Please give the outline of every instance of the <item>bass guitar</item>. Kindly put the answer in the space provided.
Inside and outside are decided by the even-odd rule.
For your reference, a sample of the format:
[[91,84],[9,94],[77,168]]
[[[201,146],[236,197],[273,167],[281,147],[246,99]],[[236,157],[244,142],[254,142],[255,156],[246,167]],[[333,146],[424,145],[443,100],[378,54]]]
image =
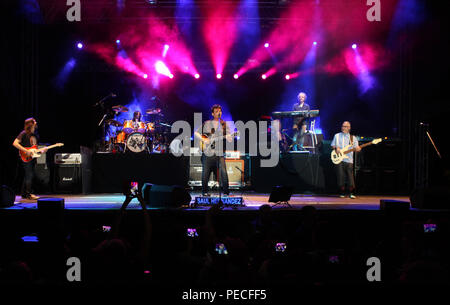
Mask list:
[[[353,146],[350,144],[342,148],[340,153],[338,154],[334,149],[331,153],[331,160],[334,164],[338,164],[342,162],[345,159],[349,158],[348,154],[351,153],[357,149],[355,148],[349,148]],[[370,145],[375,144],[375,145],[381,142],[383,140],[380,138],[372,140],[372,141],[365,144],[361,145],[360,146],[361,149],[365,147]]]

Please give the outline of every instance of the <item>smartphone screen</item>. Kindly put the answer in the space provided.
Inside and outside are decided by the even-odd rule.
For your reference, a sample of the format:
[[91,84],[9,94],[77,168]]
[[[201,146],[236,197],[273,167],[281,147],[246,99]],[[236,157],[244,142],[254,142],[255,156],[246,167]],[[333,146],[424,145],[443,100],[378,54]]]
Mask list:
[[276,243],[275,246],[275,251],[278,252],[285,252],[286,248],[286,243]]
[[223,243],[217,243],[216,246],[215,251],[220,255],[227,255],[228,253],[227,249]]
[[436,231],[437,227],[437,225],[435,224],[425,224],[423,226],[424,228],[424,232],[427,233],[431,233]]
[[195,238],[193,237],[198,237],[198,234],[196,229],[194,228],[188,228],[187,231],[187,236],[190,237]]
[[111,226],[102,226],[102,231],[105,232],[110,232],[111,228]]
[[130,182],[130,191],[132,195],[136,195],[138,191],[138,182]]
[[330,255],[329,258],[329,262],[332,263],[339,263],[340,259],[339,261],[339,256],[335,255]]

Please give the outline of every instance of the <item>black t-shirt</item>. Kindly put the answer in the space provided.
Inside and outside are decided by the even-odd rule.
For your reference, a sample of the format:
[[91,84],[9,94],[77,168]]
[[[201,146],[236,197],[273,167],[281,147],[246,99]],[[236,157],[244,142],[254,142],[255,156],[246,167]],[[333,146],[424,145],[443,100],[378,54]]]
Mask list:
[[[308,111],[310,110],[310,106],[309,105],[305,103],[301,106],[300,107],[300,103],[296,103],[295,105],[294,103],[293,110],[296,111]],[[295,124],[300,127],[300,125],[307,125],[308,120],[304,117],[295,117],[294,120],[294,124]]]
[[31,138],[34,137],[36,138],[36,144],[38,139],[37,135],[33,133],[29,134],[28,134],[24,131],[23,131],[16,137],[20,142],[20,144],[24,147],[30,147],[32,146],[31,142]]

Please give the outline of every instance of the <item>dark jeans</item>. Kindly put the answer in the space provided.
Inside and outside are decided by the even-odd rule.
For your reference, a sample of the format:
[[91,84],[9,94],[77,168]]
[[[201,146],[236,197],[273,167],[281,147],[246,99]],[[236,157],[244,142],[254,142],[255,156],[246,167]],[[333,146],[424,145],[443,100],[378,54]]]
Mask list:
[[203,154],[201,159],[203,168],[202,173],[202,192],[205,193],[208,191],[208,183],[211,172],[217,171],[217,165],[219,165],[220,179],[222,189],[223,193],[228,194],[229,192],[229,187],[228,176],[226,170],[225,158],[222,155],[221,157],[217,156],[211,156],[209,157]]
[[337,182],[340,192],[344,194],[347,185],[349,191],[352,192],[354,191],[355,187],[354,177],[353,172],[353,163],[342,162],[336,165],[335,164],[337,178]]
[[32,186],[34,177],[35,169],[36,159],[31,160],[33,161],[28,162],[18,161],[22,163],[22,166],[24,170],[24,176],[22,185],[21,192],[22,197],[26,197],[31,194],[32,190]]

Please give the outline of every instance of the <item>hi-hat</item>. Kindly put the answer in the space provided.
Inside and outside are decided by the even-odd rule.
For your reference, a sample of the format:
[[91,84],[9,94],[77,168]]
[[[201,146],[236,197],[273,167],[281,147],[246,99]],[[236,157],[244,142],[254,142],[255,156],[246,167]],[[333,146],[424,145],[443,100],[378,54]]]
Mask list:
[[123,126],[122,125],[122,124],[116,120],[112,119],[110,119],[105,122],[109,125],[111,125],[117,127]]
[[150,108],[152,109],[147,109],[146,112],[146,114],[161,114],[161,109],[159,108]]

